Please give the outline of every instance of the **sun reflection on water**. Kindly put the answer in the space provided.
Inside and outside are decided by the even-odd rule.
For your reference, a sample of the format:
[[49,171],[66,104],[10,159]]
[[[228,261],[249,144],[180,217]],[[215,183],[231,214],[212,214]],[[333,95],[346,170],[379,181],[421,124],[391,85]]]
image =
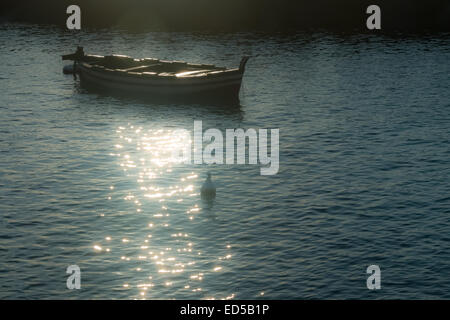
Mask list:
[[95,243],[93,249],[95,253],[105,253],[104,246],[108,243],[108,253],[116,255],[123,266],[125,278],[120,287],[130,293],[127,297],[138,299],[158,299],[165,298],[174,291],[187,298],[214,299],[233,299],[235,295],[227,286],[221,293],[212,292],[207,288],[208,280],[215,277],[226,269],[226,261],[231,260],[230,245],[223,244],[223,252],[217,252],[215,257],[210,254],[206,257],[198,247],[199,241],[198,235],[205,236],[195,220],[202,217],[202,209],[200,205],[199,186],[202,182],[203,173],[196,168],[183,164],[184,159],[174,155],[174,150],[181,150],[191,143],[191,136],[172,129],[147,129],[141,126],[128,125],[116,128],[117,140],[111,155],[117,158],[119,167],[129,179],[130,185],[125,187],[116,185],[109,186],[110,195],[108,201],[119,200],[124,201],[133,209],[123,215],[133,214],[134,225],[124,226],[124,230],[117,230]]

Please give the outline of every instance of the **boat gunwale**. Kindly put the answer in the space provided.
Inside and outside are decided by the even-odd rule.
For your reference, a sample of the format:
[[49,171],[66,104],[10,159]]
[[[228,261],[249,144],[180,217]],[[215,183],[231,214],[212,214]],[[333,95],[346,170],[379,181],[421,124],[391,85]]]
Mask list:
[[[243,74],[237,69],[229,69],[222,72],[224,74],[215,74],[208,76],[186,77],[177,77],[173,75],[146,74],[140,73],[133,73],[121,71],[113,69],[101,68],[84,63],[80,66],[87,69],[81,71],[93,73],[98,78],[104,81],[123,82],[125,78],[132,81],[127,83],[138,85],[166,86],[203,85],[225,83],[231,81],[242,81]],[[150,83],[149,80],[155,80]]]
[[94,63],[86,62],[81,62],[81,65],[89,69],[102,73],[107,73],[114,74],[118,75],[122,77],[145,78],[157,78],[161,77],[166,79],[187,80],[197,79],[220,78],[231,73],[242,74],[238,68],[224,69],[225,68],[217,69],[213,69],[201,73],[196,75],[177,76],[177,73],[157,72],[148,71],[146,72],[136,72],[124,70],[116,68],[117,69],[108,68],[104,66]]
[[[81,63],[87,63],[93,66],[103,67],[106,68],[102,63],[106,59],[116,57],[120,59],[127,59],[137,64],[140,63],[159,63],[163,65],[179,66],[180,67],[184,66],[190,68],[196,68],[209,69],[209,72],[217,71],[238,70],[240,68],[229,68],[217,66],[213,64],[204,64],[190,63],[185,61],[171,60],[162,60],[154,58],[143,58],[139,59],[128,56],[122,55],[110,55],[106,56],[98,55],[86,54],[78,61]],[[107,68],[114,70],[119,70],[122,68]]]

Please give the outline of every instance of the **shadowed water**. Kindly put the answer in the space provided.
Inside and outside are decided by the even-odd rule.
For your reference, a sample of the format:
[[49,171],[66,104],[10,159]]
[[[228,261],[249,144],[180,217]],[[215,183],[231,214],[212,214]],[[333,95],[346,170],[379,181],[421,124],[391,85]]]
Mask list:
[[[53,28],[3,24],[0,28],[0,157],[0,298],[214,299],[385,298],[450,298],[450,150],[449,146],[450,94],[450,42],[447,34],[397,37],[343,35],[322,33],[276,34],[217,34],[160,33],[128,34],[109,30],[71,34]],[[235,67],[243,55],[254,56],[247,65],[239,106],[159,103],[87,92],[70,76],[63,75],[60,55],[72,52],[81,43],[87,52],[102,54],[118,53],[138,57],[154,57]],[[173,135],[175,128],[193,129],[193,120],[203,120],[203,128],[280,128],[280,170],[277,176],[261,176],[258,166],[183,165],[172,161],[167,150],[185,143],[187,138]],[[382,267],[382,290],[374,292],[366,289],[366,267],[374,263]],[[211,203],[201,201],[199,190],[209,170],[217,186],[217,199]],[[75,264],[82,268],[81,290],[66,289],[66,267]]]

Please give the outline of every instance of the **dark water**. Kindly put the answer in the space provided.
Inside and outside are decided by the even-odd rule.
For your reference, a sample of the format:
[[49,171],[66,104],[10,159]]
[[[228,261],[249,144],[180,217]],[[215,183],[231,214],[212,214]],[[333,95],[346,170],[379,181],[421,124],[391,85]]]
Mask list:
[[[450,298],[450,78],[450,39],[448,34],[398,37],[341,35],[322,33],[303,33],[287,35],[154,33],[132,34],[109,31],[73,35],[56,29],[21,25],[1,25],[0,30],[0,215],[0,298],[70,298],[145,299],[264,298],[279,299],[320,298]],[[209,105],[171,105],[86,93],[71,76],[63,76],[60,54],[71,53],[80,40],[87,52],[103,54],[116,53],[237,66],[242,55],[254,56],[247,66],[239,108]],[[173,142],[170,133],[176,128],[193,129],[193,120],[203,120],[203,128],[280,128],[280,172],[274,176],[261,176],[258,166],[172,165],[163,154]],[[207,171],[212,171],[219,193],[212,206],[201,201],[198,192]],[[377,292],[366,289],[366,268],[373,263],[382,269],[382,289]],[[82,270],[81,290],[66,289],[66,267],[76,263]]]

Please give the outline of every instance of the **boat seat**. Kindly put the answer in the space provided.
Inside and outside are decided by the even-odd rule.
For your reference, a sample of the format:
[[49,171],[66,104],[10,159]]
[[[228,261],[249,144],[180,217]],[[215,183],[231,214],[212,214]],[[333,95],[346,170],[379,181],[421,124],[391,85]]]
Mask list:
[[196,75],[210,71],[212,70],[192,70],[194,71],[189,71],[177,73],[175,74],[177,78],[178,77],[194,76]]
[[157,73],[158,76],[171,77],[175,76],[174,75],[173,73],[169,72],[160,72],[162,73]]
[[152,64],[148,65],[143,65],[129,68],[123,69],[117,69],[120,71],[130,72],[131,71],[135,71],[139,70],[144,69],[155,66],[159,65],[161,64]]

